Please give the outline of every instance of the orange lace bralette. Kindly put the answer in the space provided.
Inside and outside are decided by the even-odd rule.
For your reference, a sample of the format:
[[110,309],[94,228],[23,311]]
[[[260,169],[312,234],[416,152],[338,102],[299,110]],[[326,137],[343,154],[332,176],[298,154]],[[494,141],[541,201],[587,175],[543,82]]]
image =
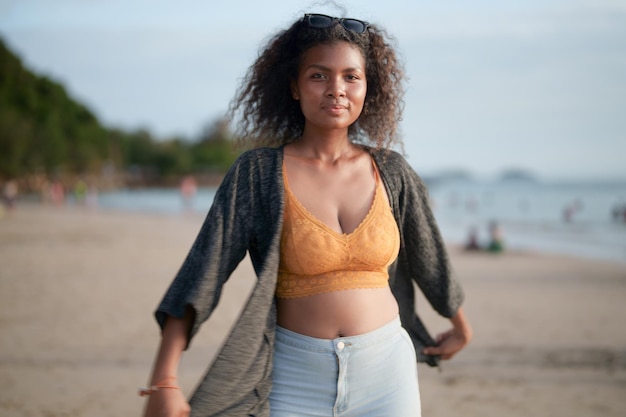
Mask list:
[[372,204],[368,213],[356,229],[348,234],[336,232],[311,214],[298,200],[289,187],[285,166],[283,162],[283,174],[285,189],[285,198],[284,221],[281,238],[280,251],[280,260],[277,283],[276,296],[280,298],[294,298],[347,289],[380,288],[388,285],[388,268],[394,261],[398,255],[400,243],[399,231],[390,207],[383,194],[385,190],[374,163],[377,186]]

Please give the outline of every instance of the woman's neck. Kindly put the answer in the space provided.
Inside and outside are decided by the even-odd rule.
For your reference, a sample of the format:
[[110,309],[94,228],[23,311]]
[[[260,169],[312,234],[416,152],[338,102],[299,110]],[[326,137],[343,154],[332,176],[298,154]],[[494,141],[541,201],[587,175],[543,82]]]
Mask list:
[[323,134],[305,131],[302,136],[298,140],[291,144],[294,155],[318,160],[325,162],[332,163],[347,157],[353,157],[358,148],[348,139],[347,130],[343,130],[329,134],[326,132]]

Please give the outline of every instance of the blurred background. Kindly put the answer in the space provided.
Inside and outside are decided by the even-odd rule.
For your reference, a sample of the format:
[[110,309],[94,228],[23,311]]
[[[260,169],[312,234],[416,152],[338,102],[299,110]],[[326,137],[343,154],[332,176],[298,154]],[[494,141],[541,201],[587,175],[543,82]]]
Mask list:
[[[407,159],[428,185],[434,213],[450,250],[452,263],[467,292],[467,312],[475,327],[475,341],[440,373],[420,367],[425,415],[528,416],[625,416],[626,344],[624,299],[626,287],[626,2],[622,0],[459,0],[243,1],[0,0],[0,190],[4,204],[0,206],[0,363],[0,414],[10,416],[110,416],[139,414],[143,402],[133,392],[146,379],[159,334],[150,314],[189,248],[225,171],[236,157],[231,129],[223,117],[242,77],[269,37],[309,11],[351,17],[382,25],[393,36],[408,76],[402,131]],[[234,284],[204,339],[197,340],[181,370],[181,385],[190,393],[238,311],[236,306],[254,281],[250,265],[242,265],[243,284]],[[447,329],[448,322],[430,311],[422,311],[432,332]]]
[[[428,183],[444,236],[460,243],[473,232],[479,240],[488,240],[489,223],[497,222],[513,247],[626,260],[624,228],[626,205],[626,117],[622,117],[626,104],[626,3],[617,0],[477,1],[366,1],[335,3],[299,1],[229,2],[185,1],[177,3],[145,1],[4,1],[0,2],[0,35],[3,45],[0,128],[0,180],[10,198],[17,183],[22,194],[37,191],[48,195],[54,186],[83,197],[98,190],[102,206],[159,212],[180,209],[177,185],[190,174],[199,187],[199,211],[205,211],[212,198],[212,188],[236,156],[230,146],[230,128],[223,123],[223,115],[245,71],[269,36],[310,10],[353,16],[384,26],[395,39],[409,78],[402,129],[408,160]],[[128,193],[128,187],[145,190]]]

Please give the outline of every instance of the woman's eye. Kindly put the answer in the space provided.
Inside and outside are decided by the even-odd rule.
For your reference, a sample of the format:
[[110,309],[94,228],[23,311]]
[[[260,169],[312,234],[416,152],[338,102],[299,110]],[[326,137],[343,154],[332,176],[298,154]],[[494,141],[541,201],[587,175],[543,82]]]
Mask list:
[[346,77],[347,80],[352,81],[358,80],[360,78],[356,75],[352,74],[348,75]]
[[315,73],[311,75],[311,78],[314,79],[324,79],[325,77],[325,75],[320,73]]

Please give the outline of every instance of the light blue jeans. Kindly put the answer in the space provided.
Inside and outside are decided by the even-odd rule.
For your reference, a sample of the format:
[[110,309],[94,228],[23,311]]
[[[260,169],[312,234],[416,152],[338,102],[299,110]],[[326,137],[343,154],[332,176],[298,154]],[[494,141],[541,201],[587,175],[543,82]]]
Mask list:
[[276,333],[273,372],[273,386],[270,396],[270,417],[420,417],[421,411],[416,359],[413,344],[398,318],[380,328],[366,334],[350,337],[341,337],[333,340],[313,338],[278,327]]

